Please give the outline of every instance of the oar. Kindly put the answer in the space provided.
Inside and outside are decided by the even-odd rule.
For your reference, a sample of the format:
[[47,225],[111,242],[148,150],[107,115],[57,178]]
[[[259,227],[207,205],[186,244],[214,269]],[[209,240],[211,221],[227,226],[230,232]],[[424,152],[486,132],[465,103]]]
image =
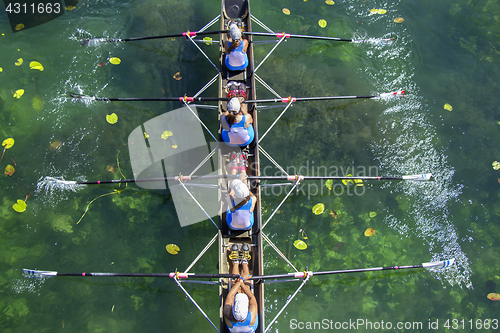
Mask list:
[[383,93],[379,95],[352,96],[335,96],[313,97],[292,97],[269,99],[247,100],[243,103],[277,103],[275,102],[288,103],[302,101],[310,101],[325,100],[348,99],[363,99],[380,98],[401,97],[405,94],[405,90],[397,91],[389,93]]
[[43,271],[39,270],[23,269],[23,272],[28,275],[40,278],[46,277],[47,278],[58,276],[67,276],[90,277],[166,277],[175,278],[173,277],[182,278],[192,277],[199,278],[235,278],[239,275],[229,274],[208,274],[186,273],[94,273],[84,273],[86,272],[78,273],[63,273],[55,271]]
[[[79,181],[58,179],[53,177],[46,177],[40,181],[37,187],[40,188],[45,186],[63,189],[73,189],[80,185],[118,184],[123,183],[133,183],[159,181],[188,181],[200,179],[220,179],[224,178],[231,179],[235,179],[239,177],[235,175],[209,175],[199,176],[195,175],[189,176],[181,176],[154,178],[123,179],[88,181]],[[248,179],[265,180],[284,180],[291,181],[314,180],[346,180],[350,179],[373,180],[403,180],[426,181],[431,179],[432,175],[430,172],[425,174],[408,175],[391,177],[365,176],[303,176],[299,175],[285,176],[248,176]]]
[[[55,271],[43,271],[39,270],[23,269],[25,274],[39,278],[48,278],[58,276],[98,277],[156,277],[185,278],[237,278],[239,275],[231,274],[213,274],[183,273],[176,272],[168,273],[86,273],[63,273]],[[252,280],[279,278],[288,278],[292,277],[297,278],[304,278],[308,276],[328,275],[332,274],[351,273],[372,271],[387,270],[410,269],[418,268],[433,269],[442,269],[453,265],[455,259],[453,259],[435,262],[425,263],[419,265],[382,267],[357,269],[328,271],[312,272],[308,271],[283,274],[255,276],[248,278]]]
[[348,179],[375,180],[407,180],[426,181],[431,179],[433,173],[428,173],[424,174],[409,175],[390,177],[368,176],[303,176],[299,175],[283,176],[248,176],[249,179],[272,180],[286,180],[290,181],[313,180],[344,180]]
[[73,98],[85,100],[106,101],[106,102],[111,101],[177,101],[184,102],[182,101],[191,102],[214,101],[229,101],[231,98],[207,97],[187,97],[189,96],[176,97],[140,98],[133,98],[135,97],[127,98],[102,98],[70,94],[69,96]]
[[[333,100],[348,99],[362,99],[381,98],[402,97],[405,93],[404,89],[403,91],[399,91],[388,93],[383,93],[379,95],[351,96],[336,96],[314,97],[289,97],[278,99],[277,98],[273,99],[246,100],[242,103],[277,103],[275,102],[287,103],[301,101]],[[114,101],[179,101],[194,102],[217,101],[229,101],[231,98],[221,97],[190,97],[186,96],[178,97],[167,97],[137,98],[133,97],[127,98],[102,98],[69,94],[70,97],[78,99],[96,101],[107,101],[105,102]]]
[[120,42],[135,41],[153,39],[157,39],[179,37],[194,37],[198,35],[209,35],[214,34],[225,33],[229,30],[218,30],[216,31],[204,31],[200,32],[194,31],[190,31],[179,33],[168,34],[164,35],[150,36],[141,37],[119,38],[91,38],[83,39],[82,45],[89,46],[95,46],[102,42]]
[[[331,37],[319,36],[303,35],[291,34],[283,32],[281,33],[276,33],[256,32],[243,32],[247,35],[260,36],[272,36],[280,39],[284,37],[285,38],[299,38],[306,39],[327,40],[331,41],[354,42],[372,42],[372,39],[364,40],[347,39],[345,38]],[[391,38],[386,38],[378,39],[387,43],[393,39]]]
[[313,272],[307,271],[301,272],[297,272],[285,274],[271,275],[254,276],[249,279],[256,280],[261,279],[284,278],[288,278],[292,277],[297,278],[304,278],[308,276],[319,275],[327,275],[334,274],[351,273],[386,270],[413,269],[417,268],[434,269],[443,269],[453,265],[455,259],[450,259],[448,260],[427,263],[423,263],[419,265],[403,266],[378,267],[374,268],[367,268],[344,270],[339,270],[327,271]]

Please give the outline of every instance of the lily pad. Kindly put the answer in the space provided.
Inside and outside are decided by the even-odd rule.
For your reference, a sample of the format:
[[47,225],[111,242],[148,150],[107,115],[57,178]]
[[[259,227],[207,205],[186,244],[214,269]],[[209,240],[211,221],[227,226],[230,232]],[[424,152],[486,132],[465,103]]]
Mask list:
[[161,134],[161,138],[165,140],[169,137],[173,135],[173,133],[171,131],[167,130],[165,131]]
[[282,11],[285,15],[290,15],[290,10],[286,8],[283,8]]
[[325,209],[325,205],[322,203],[318,203],[312,208],[312,212],[316,215],[319,215],[323,213]]
[[14,142],[15,142],[13,138],[8,138],[3,141],[2,146],[5,146],[5,149],[7,149],[11,148],[14,144]]
[[322,19],[318,21],[318,23],[321,28],[325,28],[327,25],[327,21],[323,19]]
[[115,124],[118,120],[118,116],[114,113],[110,114],[112,115],[106,115],[106,121],[111,124]]
[[12,206],[15,211],[21,213],[25,211],[27,206],[24,200],[18,199],[16,203]]
[[44,70],[44,68],[42,64],[36,61],[32,61],[31,63],[30,61],[30,69],[34,69],[42,71]]
[[13,176],[11,175],[15,172],[15,168],[11,165],[9,163],[5,169],[4,173],[9,176]]
[[496,293],[489,293],[487,296],[488,299],[495,301],[499,301],[500,299],[500,294]]
[[494,170],[499,170],[500,168],[500,162],[496,161],[495,160],[492,164]]
[[17,59],[17,62],[15,62],[15,65],[17,66],[21,66],[23,64],[23,60],[24,59],[21,58]]
[[210,37],[204,37],[203,40],[204,41],[206,45],[212,45],[213,41],[214,40]]
[[446,103],[444,106],[444,109],[450,111],[454,110],[453,109],[453,108],[450,104]]
[[294,241],[294,245],[297,249],[302,250],[303,250],[307,249],[307,245],[304,241],[300,240],[296,240]]
[[116,57],[111,57],[109,60],[110,63],[114,65],[119,65],[121,63],[121,59],[120,59]]
[[179,254],[178,253],[179,250],[180,252],[180,248],[175,244],[168,244],[166,247],[167,252],[173,255]]
[[370,237],[374,235],[376,231],[375,230],[374,228],[369,228],[365,230],[364,235],[368,237]]
[[16,91],[15,92],[13,96],[14,97],[19,99],[24,93],[24,89],[20,89]]

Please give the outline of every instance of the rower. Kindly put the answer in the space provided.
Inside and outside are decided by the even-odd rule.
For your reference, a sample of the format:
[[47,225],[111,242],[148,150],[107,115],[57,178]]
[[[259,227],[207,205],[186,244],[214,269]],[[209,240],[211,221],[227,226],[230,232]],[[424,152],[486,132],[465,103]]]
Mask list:
[[228,39],[226,46],[226,54],[225,63],[227,68],[232,71],[241,71],[245,69],[248,65],[248,55],[247,57],[248,40],[244,39],[241,39],[241,30],[236,23],[232,22],[229,28],[230,37]]
[[255,135],[253,125],[253,118],[248,112],[246,104],[242,103],[244,99],[241,97],[234,97],[227,103],[227,110],[221,119],[222,127],[222,138],[225,143],[230,146],[239,146],[243,147],[249,145],[254,139]]
[[246,182],[246,174],[241,173],[239,179],[232,180],[229,186],[230,188],[229,197],[230,201],[226,216],[226,222],[230,230],[248,230],[252,228],[254,221],[254,216],[253,212],[257,201],[255,195],[250,191]]
[[[251,258],[250,253],[250,247],[247,243],[242,245],[234,243],[231,248],[230,260],[232,257],[232,274],[241,276],[236,280],[231,281],[232,286],[226,298],[224,305],[223,311],[225,322],[230,332],[247,332],[252,333],[256,331],[258,324],[257,301],[250,288],[249,273],[249,269],[248,262]],[[242,266],[241,275],[239,269],[240,262]]]

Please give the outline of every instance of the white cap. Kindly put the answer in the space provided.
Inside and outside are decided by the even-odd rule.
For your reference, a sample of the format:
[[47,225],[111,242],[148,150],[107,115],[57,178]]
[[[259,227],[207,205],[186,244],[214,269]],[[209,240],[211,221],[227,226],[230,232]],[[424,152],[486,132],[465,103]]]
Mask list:
[[237,179],[236,179],[231,182],[231,187],[234,191],[236,197],[241,198],[246,198],[250,193],[247,185],[244,184],[241,180]]
[[235,41],[241,39],[241,31],[237,24],[233,23],[232,23],[229,28],[230,34],[231,39]]
[[234,304],[232,309],[233,311],[233,316],[236,321],[244,321],[246,318],[248,314],[249,308],[249,300],[247,295],[243,293],[237,293],[235,296],[234,300]]
[[231,98],[227,105],[228,112],[229,111],[234,113],[238,113],[240,110],[240,103],[238,98],[236,97],[232,97],[234,98]]

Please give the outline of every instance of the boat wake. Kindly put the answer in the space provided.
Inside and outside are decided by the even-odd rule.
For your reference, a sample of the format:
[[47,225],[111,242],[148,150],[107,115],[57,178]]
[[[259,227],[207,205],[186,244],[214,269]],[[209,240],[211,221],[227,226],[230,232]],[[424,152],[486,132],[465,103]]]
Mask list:
[[[433,273],[436,278],[461,287],[472,288],[470,263],[460,244],[460,240],[455,226],[451,220],[448,207],[459,200],[463,186],[452,181],[455,170],[447,161],[447,150],[439,145],[436,130],[426,115],[429,111],[422,97],[418,96],[418,88],[413,80],[415,64],[411,64],[411,38],[403,29],[398,36],[398,40],[389,47],[370,47],[366,49],[366,62],[360,70],[378,91],[389,91],[404,88],[413,92],[401,99],[381,99],[387,103],[387,108],[380,117],[378,128],[383,137],[372,144],[372,151],[379,162],[380,172],[389,175],[409,174],[425,172],[433,172],[434,182],[407,182],[393,183],[383,186],[391,189],[391,196],[396,197],[400,208],[387,208],[386,224],[408,238],[415,236],[424,240],[428,247],[431,257],[423,260],[436,261],[455,258],[455,266]],[[392,23],[385,29],[395,29]],[[374,18],[373,25],[377,22]]]

